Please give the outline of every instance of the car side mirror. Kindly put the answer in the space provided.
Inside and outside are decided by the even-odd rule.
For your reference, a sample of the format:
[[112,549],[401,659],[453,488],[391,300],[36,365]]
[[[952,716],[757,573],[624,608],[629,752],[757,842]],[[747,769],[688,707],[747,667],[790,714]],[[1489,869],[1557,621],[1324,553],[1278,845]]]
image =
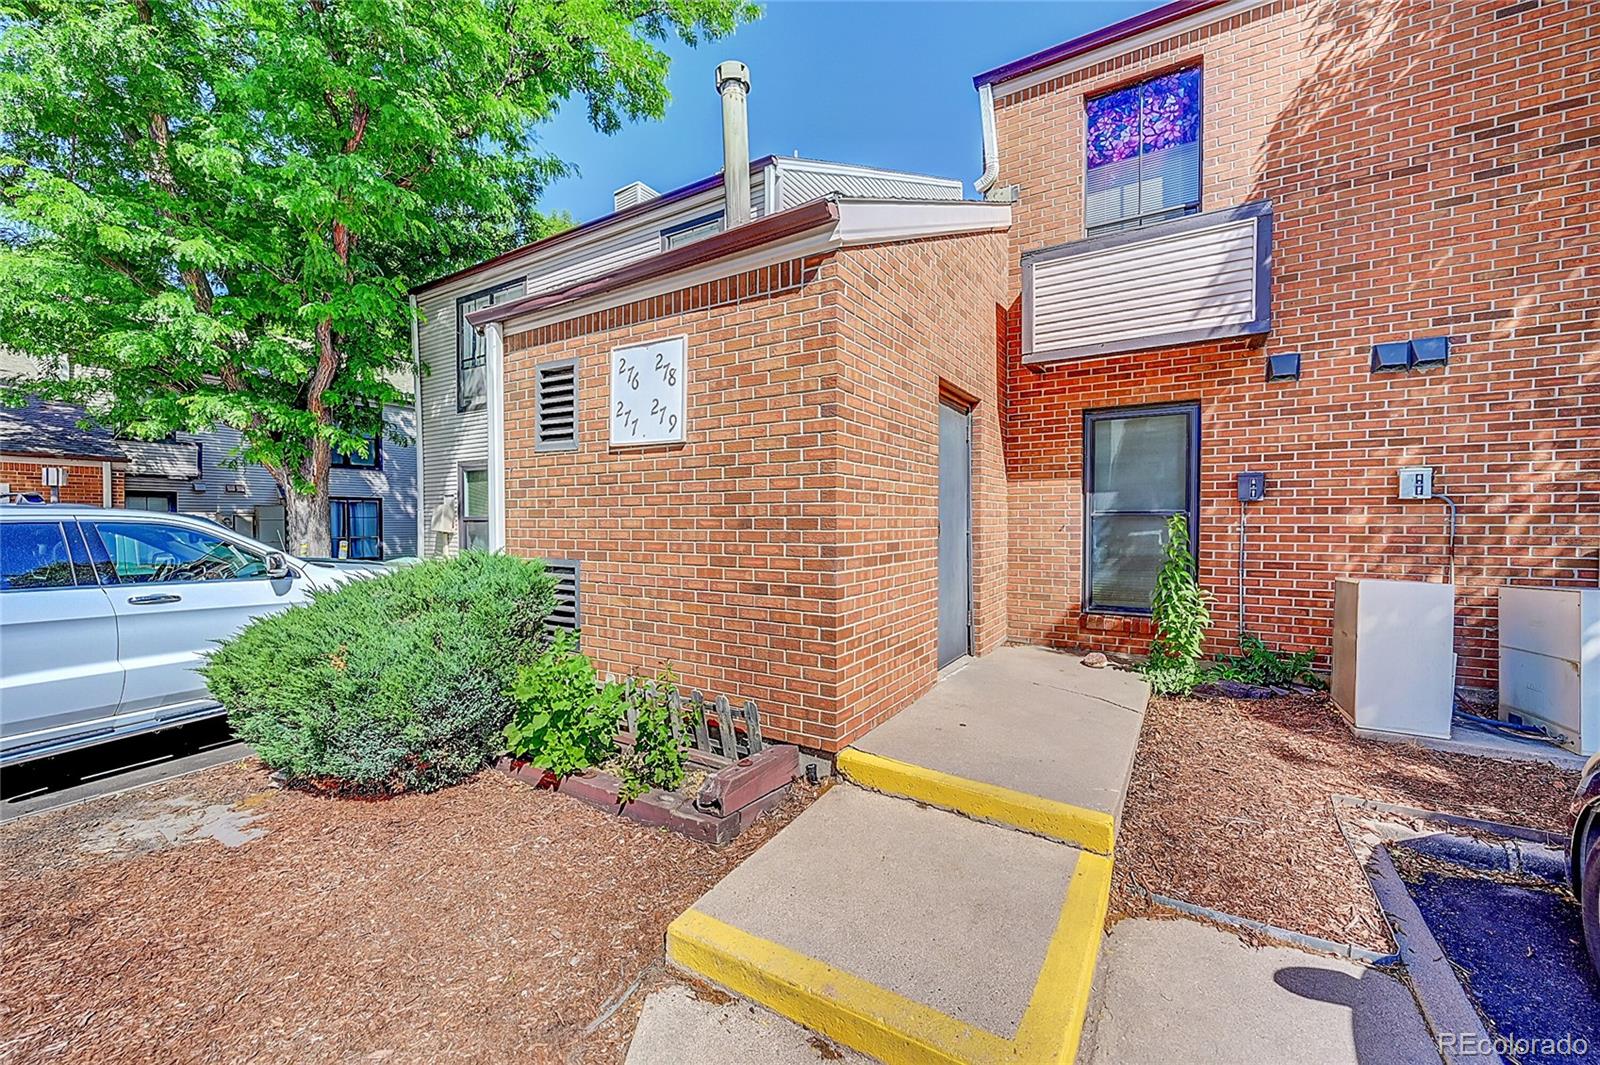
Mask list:
[[290,575],[290,568],[286,556],[279,552],[270,552],[266,555],[265,562],[267,575],[272,579],[280,579]]

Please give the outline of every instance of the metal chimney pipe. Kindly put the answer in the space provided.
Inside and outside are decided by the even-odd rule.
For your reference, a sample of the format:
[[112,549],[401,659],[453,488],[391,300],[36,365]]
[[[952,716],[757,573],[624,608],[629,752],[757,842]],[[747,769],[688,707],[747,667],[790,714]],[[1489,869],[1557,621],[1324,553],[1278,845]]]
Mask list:
[[724,231],[750,221],[750,165],[746,100],[750,87],[749,71],[744,63],[734,60],[721,62],[716,69],[716,82],[722,105],[724,160]]

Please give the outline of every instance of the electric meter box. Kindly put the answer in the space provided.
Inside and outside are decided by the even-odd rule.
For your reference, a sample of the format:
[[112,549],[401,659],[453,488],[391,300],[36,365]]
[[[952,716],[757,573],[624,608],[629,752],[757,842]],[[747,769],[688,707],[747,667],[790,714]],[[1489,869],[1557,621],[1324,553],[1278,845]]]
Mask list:
[[1398,473],[1399,499],[1432,499],[1434,495],[1433,486],[1433,468],[1425,466],[1401,467]]
[[1449,738],[1454,700],[1455,658],[1453,644],[1455,589],[1453,584],[1383,579],[1340,579],[1335,582],[1332,699],[1357,729],[1434,738]]

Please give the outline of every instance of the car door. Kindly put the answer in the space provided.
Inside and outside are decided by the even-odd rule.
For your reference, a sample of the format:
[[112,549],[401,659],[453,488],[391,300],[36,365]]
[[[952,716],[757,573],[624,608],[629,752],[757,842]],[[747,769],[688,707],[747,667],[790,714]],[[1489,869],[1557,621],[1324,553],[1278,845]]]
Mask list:
[[295,573],[275,580],[267,576],[266,559],[258,550],[196,523],[131,517],[127,520],[97,520],[86,527],[90,548],[116,578],[106,589],[116,616],[121,665],[126,673],[118,726],[201,713],[215,705],[196,670],[208,651],[256,617],[307,601],[306,581]]
[[119,661],[116,622],[110,599],[98,584],[81,540],[68,544],[80,534],[75,521],[0,521],[0,759],[8,760],[110,731],[121,700],[124,677]]

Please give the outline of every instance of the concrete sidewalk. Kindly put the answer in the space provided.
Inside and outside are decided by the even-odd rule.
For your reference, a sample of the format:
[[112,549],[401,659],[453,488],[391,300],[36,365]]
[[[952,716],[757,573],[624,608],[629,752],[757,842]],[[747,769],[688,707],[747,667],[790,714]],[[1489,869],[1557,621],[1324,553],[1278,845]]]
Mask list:
[[[891,1062],[1070,1062],[1078,1049],[1109,892],[1114,823],[1123,802],[1147,689],[1136,676],[1085,669],[1072,657],[1032,648],[1005,648],[941,680],[930,694],[839,759],[842,772],[865,787],[838,784],[694,905],[668,929],[670,961],[860,1052]],[[629,1062],[651,1065],[646,1042]]]

